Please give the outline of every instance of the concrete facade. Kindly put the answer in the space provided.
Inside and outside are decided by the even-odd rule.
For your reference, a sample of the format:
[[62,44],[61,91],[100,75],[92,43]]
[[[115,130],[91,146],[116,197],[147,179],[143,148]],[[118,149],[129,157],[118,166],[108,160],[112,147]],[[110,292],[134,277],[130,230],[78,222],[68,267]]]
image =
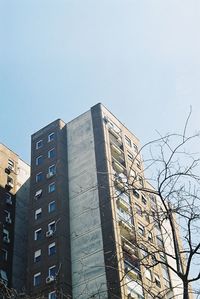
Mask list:
[[27,219],[27,209],[29,198],[29,188],[30,166],[20,159],[18,155],[4,145],[0,144],[0,217],[0,230],[1,240],[0,244],[1,256],[0,264],[1,276],[1,280],[10,287],[10,286],[14,287],[18,290],[25,287],[26,283],[26,272],[27,236],[28,232]]
[[98,189],[95,157],[93,128],[92,121],[91,112],[89,111],[68,124],[67,123],[68,141],[68,172],[70,216],[70,229],[72,276],[72,280],[73,294],[74,298],[88,298],[97,296],[99,292],[102,298],[107,298],[107,288],[103,248],[102,231],[99,202],[98,197]]
[[[170,241],[164,244],[163,233],[153,216],[159,209],[158,198],[142,190],[152,188],[145,179],[142,158],[139,151],[140,145],[138,138],[133,134],[101,104],[97,104],[88,111],[66,124],[62,120],[57,120],[32,135],[31,178],[29,210],[28,281],[27,287],[31,296],[44,296],[49,299],[61,298],[86,299],[94,298],[107,299],[147,299],[152,298],[151,291],[154,297],[161,293],[164,299],[168,299],[177,294],[173,292],[173,283],[174,277],[168,269],[164,269],[159,265],[149,270],[140,261],[144,258],[144,250],[136,247],[136,243],[147,244],[158,249],[165,245],[169,251],[173,251]],[[48,207],[54,202],[53,212]],[[153,263],[153,257],[149,257],[149,263]],[[54,246],[54,251],[50,250],[50,246]],[[53,232],[49,236],[49,230]],[[165,255],[161,258],[166,259]],[[52,267],[56,269],[51,271]]]

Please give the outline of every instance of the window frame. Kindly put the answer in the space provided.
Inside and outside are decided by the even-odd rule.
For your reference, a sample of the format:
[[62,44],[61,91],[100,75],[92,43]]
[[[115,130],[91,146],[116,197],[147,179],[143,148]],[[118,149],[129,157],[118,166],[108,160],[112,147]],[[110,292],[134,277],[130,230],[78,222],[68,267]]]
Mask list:
[[[36,263],[39,262],[41,260],[41,249],[39,249],[34,252],[34,263]],[[39,254],[38,253],[39,252]],[[39,258],[39,259],[38,258]],[[37,260],[38,259],[38,260]]]
[[[56,209],[56,201],[54,200],[55,201],[51,201],[48,205],[48,213],[53,213]],[[53,205],[54,203],[55,208],[51,211],[50,207]]]
[[9,157],[8,162],[8,167],[10,170],[14,170],[15,166],[15,162],[11,159]]
[[40,166],[43,162],[43,155],[40,155],[36,157],[35,162],[36,166]]
[[[56,254],[56,246],[56,242],[52,242],[54,243],[50,243],[48,246],[48,256],[51,256]],[[55,248],[54,254],[53,252],[51,255],[51,249],[54,248]]]
[[[37,287],[38,286],[41,284],[41,272],[38,272],[34,274],[33,281],[33,286]],[[39,281],[36,285],[36,280],[39,276]]]
[[[52,173],[54,176],[56,173],[56,164],[53,164],[49,166],[48,169],[48,173]],[[52,168],[53,170],[54,171],[51,170]]]
[[[34,148],[39,149],[43,147],[43,140],[42,139],[36,142],[36,147]],[[41,146],[38,145],[41,143]]]
[[8,250],[4,249],[6,248],[1,248],[1,256],[3,261],[7,261],[8,259]]
[[[56,230],[56,221],[55,220],[49,223],[48,224],[48,231],[52,230],[54,233]],[[52,226],[53,226],[53,227],[52,228]]]
[[[56,191],[56,184],[57,183],[53,182],[49,184],[48,187],[48,193],[52,193]],[[54,186],[54,190],[51,190],[51,186]]]
[[[55,132],[52,132],[48,134],[48,142],[51,142],[55,140]],[[52,137],[53,135],[53,139]]]
[[[56,265],[54,265],[50,267],[48,269],[48,276],[56,277]],[[51,272],[52,269],[55,269],[55,275],[52,275]]]
[[126,145],[128,145],[131,149],[132,147],[132,143],[131,139],[127,136],[125,134],[125,141]]
[[[48,151],[48,158],[51,159],[55,158],[56,154],[55,147],[54,147],[49,150]],[[51,155],[52,151],[54,153],[52,157]]]
[[[37,208],[39,209],[35,210],[35,214],[34,212],[35,218],[33,219],[38,220],[42,217],[42,208]],[[39,217],[37,216],[40,215]]]
[[[40,228],[34,231],[34,240],[37,241],[41,240],[42,237],[42,232],[42,228]],[[37,238],[38,234],[36,233],[41,232],[40,237],[41,235],[41,237]]]
[[145,226],[143,224],[139,223],[138,224],[138,233],[143,236],[145,236]]
[[[36,183],[38,183],[42,181],[43,179],[43,172],[40,172],[35,175],[35,179]],[[40,178],[40,176],[41,176],[41,177]],[[41,179],[38,179],[39,178]]]

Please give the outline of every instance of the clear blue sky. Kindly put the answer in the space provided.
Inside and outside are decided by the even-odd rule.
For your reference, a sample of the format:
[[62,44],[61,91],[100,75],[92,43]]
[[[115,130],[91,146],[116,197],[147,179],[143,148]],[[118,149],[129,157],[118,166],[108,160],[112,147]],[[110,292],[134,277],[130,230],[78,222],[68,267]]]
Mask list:
[[200,43],[199,35],[200,25],[200,1],[170,0],[64,0],[0,0],[0,141],[7,145],[28,162],[30,158],[30,135],[56,118],[61,118],[67,122],[100,101],[109,109],[144,142],[156,137],[155,129],[163,132],[176,131],[183,127],[184,121],[189,111],[189,105],[193,106],[192,120],[190,124],[191,130],[198,130],[200,126]]

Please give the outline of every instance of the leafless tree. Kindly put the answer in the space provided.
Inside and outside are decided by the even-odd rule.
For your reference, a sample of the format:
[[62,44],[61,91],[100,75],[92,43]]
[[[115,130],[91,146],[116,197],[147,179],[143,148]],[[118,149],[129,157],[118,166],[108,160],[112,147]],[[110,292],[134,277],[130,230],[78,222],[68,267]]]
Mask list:
[[[179,298],[188,299],[195,294],[198,298],[200,291],[200,287],[197,286],[197,282],[200,281],[200,273],[199,269],[200,261],[200,191],[199,187],[200,179],[199,173],[200,169],[200,160],[197,154],[190,151],[190,145],[194,146],[195,141],[199,142],[199,132],[188,138],[187,133],[188,118],[184,130],[182,134],[168,134],[164,136],[159,135],[158,139],[150,142],[143,146],[133,159],[127,178],[118,174],[116,176],[114,184],[120,180],[124,183],[124,188],[121,188],[121,194],[131,192],[140,194],[140,198],[133,203],[132,208],[134,213],[138,214],[137,219],[144,217],[149,220],[145,228],[149,235],[145,237],[140,233],[136,233],[136,237],[133,243],[139,251],[138,257],[141,267],[154,271],[155,267],[160,267],[165,271],[170,270],[171,274],[176,281],[173,286],[166,287],[165,289],[157,293],[157,298]],[[142,285],[153,299],[155,295],[151,295],[151,291],[160,284],[159,280],[153,279],[150,284]],[[144,151],[150,153],[150,157],[144,160],[144,168],[138,169],[137,173],[134,171],[137,169],[136,164]],[[144,196],[144,200],[148,198],[152,202],[150,208],[137,204],[141,201],[141,196]],[[149,179],[144,179],[144,173],[149,173]],[[171,288],[174,288],[175,293],[170,293]]]

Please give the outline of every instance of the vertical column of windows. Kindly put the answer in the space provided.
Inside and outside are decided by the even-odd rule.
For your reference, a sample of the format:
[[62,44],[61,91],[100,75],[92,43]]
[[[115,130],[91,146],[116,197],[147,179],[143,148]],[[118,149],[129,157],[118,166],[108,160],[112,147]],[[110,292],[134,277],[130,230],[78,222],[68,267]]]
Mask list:
[[[55,233],[56,229],[56,221],[53,221],[48,224],[48,229],[46,233],[45,237],[49,237]],[[49,257],[56,254],[56,244],[57,243],[53,242],[48,245],[47,252]],[[47,179],[51,178],[52,176],[56,174],[56,166],[57,165],[53,164],[48,167],[48,172],[46,176]],[[39,273],[34,274],[33,281],[33,286],[39,286],[41,283],[41,272],[37,272]],[[48,272],[48,276],[45,283],[48,283],[48,277],[56,277],[56,265],[49,267]],[[42,239],[42,229],[40,228],[34,231],[34,240],[36,241]],[[40,262],[42,254],[41,249],[39,249],[34,252],[34,262]],[[47,153],[48,160],[50,160],[56,157],[56,151],[53,146]],[[56,201],[51,201],[48,205],[48,213],[53,213],[56,209]],[[35,210],[34,216],[35,220],[41,219],[42,215],[42,208]],[[48,186],[48,193],[55,192],[56,188],[56,182],[51,182]],[[44,173],[40,172],[36,174],[36,183],[41,182],[44,178],[43,174]],[[42,165],[43,161],[43,156],[39,155],[36,159],[36,166]],[[48,143],[55,141],[55,133],[53,132],[48,135]],[[43,147],[44,144],[42,139],[35,143],[37,150]],[[34,199],[38,200],[42,195],[42,189],[39,189],[35,194]],[[49,299],[56,299],[56,291],[51,291],[48,296]]]

